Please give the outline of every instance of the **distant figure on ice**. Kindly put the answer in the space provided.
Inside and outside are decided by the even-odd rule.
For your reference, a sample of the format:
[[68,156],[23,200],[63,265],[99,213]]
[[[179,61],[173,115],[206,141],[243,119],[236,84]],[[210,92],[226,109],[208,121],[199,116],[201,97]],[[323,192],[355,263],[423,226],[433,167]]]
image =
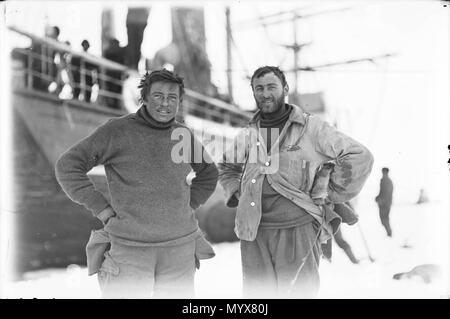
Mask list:
[[315,298],[319,288],[320,245],[328,241],[338,229],[341,219],[332,209],[321,209],[328,203],[316,204],[311,195],[316,173],[321,167],[330,164],[329,187],[316,194],[321,198],[325,197],[328,202],[345,202],[355,197],[361,190],[372,168],[373,156],[366,147],[315,116],[305,113],[301,107],[284,102],[290,91],[284,73],[276,66],[263,66],[255,71],[250,82],[254,99],[259,110],[237,136],[232,145],[224,154],[223,162],[218,164],[220,181],[225,191],[227,207],[236,207],[235,232],[240,241],[242,265],[244,298],[272,297]]
[[[216,187],[218,174],[217,168],[189,129],[175,120],[175,116],[183,99],[184,87],[183,79],[167,70],[159,70],[144,75],[140,83],[141,107],[137,112],[110,120],[64,153],[56,163],[56,178],[66,193],[74,202],[85,205],[105,225],[104,229],[92,232],[86,248],[89,276],[97,273],[103,298],[194,298],[194,275],[201,259],[214,257],[213,249],[204,238],[194,214],[194,209],[205,203]],[[106,197],[96,189],[87,174],[93,167],[104,164],[110,196]],[[181,162],[174,160],[171,149],[181,141],[171,138],[175,129],[186,136],[187,145],[198,151],[192,152]],[[191,185],[186,184],[186,175],[192,170],[196,173]],[[204,156],[194,156],[198,152]]]
[[429,199],[424,189],[420,189],[420,192],[418,202],[417,200],[416,204],[421,204],[429,202]]
[[380,181],[380,190],[378,194],[375,199],[379,207],[379,211],[380,219],[382,224],[386,230],[387,236],[392,237],[392,231],[389,220],[389,216],[392,203],[393,189],[393,184],[391,180],[388,175],[390,170],[386,167],[382,168],[383,175]]

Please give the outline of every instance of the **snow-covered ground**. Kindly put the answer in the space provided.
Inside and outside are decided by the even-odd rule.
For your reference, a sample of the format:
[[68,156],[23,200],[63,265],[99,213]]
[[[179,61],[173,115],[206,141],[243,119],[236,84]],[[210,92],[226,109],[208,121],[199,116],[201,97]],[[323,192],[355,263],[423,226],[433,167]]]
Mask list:
[[[391,222],[394,236],[388,239],[378,219],[378,211],[375,204],[357,205],[361,221],[356,225],[342,227],[344,237],[351,245],[357,258],[362,259],[358,265],[352,264],[340,248],[334,245],[332,263],[322,259],[320,266],[321,284],[318,298],[449,298],[448,265],[449,256],[448,241],[448,221],[444,216],[448,209],[445,202],[434,202],[421,205],[402,203],[393,206],[391,213]],[[72,265],[64,269],[49,269],[27,273],[23,281],[3,283],[3,298],[100,298],[100,292],[95,275],[88,278],[86,268]],[[196,289],[198,298],[241,298],[242,278],[239,247],[239,243],[224,243],[215,245],[216,258],[202,261],[201,267],[196,276]],[[435,263],[442,267],[443,275],[435,282],[427,284],[418,279],[392,280],[393,274],[408,271],[419,264]],[[361,230],[368,245],[374,262],[369,261]]]

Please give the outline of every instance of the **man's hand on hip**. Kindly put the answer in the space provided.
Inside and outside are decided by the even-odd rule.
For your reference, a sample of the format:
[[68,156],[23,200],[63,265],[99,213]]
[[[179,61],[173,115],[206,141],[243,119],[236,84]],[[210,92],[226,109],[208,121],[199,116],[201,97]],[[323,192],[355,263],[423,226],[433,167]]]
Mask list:
[[116,216],[116,214],[113,209],[109,206],[108,207],[101,211],[97,216],[97,218],[101,220],[104,225],[106,225],[110,218]]

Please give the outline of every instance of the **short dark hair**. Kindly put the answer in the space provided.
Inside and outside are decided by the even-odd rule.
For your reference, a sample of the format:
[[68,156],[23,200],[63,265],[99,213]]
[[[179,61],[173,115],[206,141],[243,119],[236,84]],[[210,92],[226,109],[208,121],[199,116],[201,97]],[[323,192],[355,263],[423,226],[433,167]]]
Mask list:
[[389,173],[389,168],[385,167],[382,168],[382,173]]
[[57,37],[60,35],[60,30],[58,26],[53,26],[53,29]]
[[273,73],[279,78],[281,82],[283,87],[288,84],[287,83],[284,73],[278,68],[280,67],[270,66],[265,66],[258,68],[253,74],[251,78],[251,82],[250,84],[253,90],[253,83],[254,79],[259,78],[263,76],[268,73]]
[[184,93],[184,85],[183,78],[176,74],[166,69],[160,69],[162,70],[157,70],[150,73],[146,71],[145,75],[142,77],[138,86],[140,90],[140,102],[144,104],[147,98],[147,95],[150,91],[152,84],[156,82],[167,82],[174,83],[178,84],[180,93],[180,99]]

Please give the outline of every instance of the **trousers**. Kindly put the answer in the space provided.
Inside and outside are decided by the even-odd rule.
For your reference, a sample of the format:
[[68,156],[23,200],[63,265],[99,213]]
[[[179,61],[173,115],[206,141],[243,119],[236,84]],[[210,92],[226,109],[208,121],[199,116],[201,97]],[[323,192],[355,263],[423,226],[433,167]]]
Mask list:
[[318,271],[321,251],[319,243],[316,239],[318,228],[313,222],[301,226],[283,229],[269,229],[259,228],[255,241],[240,241],[243,278],[243,294],[245,298],[314,298],[317,294],[320,284],[320,280]]
[[102,293],[102,298],[193,298],[195,293],[194,288],[194,277],[196,269],[195,250],[195,241],[174,246],[140,247],[126,245],[112,241],[110,250],[105,252],[105,258],[98,272],[98,279]]
[[380,220],[382,224],[386,231],[386,233],[388,237],[392,237],[392,229],[390,225],[390,218],[389,220],[390,208],[392,207],[385,205],[379,205],[379,212]]

